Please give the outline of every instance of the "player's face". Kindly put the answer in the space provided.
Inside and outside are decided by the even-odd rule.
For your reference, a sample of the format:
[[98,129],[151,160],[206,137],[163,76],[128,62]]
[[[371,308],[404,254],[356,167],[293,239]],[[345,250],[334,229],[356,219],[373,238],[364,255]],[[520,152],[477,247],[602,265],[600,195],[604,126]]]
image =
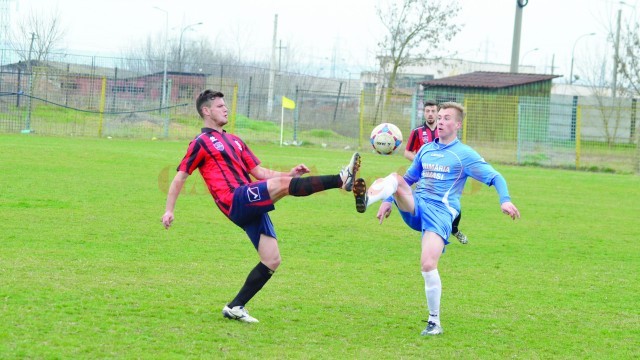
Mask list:
[[437,119],[437,112],[438,114],[437,106],[433,105],[435,106],[425,106],[424,111],[424,116],[425,120],[428,125],[434,125]]
[[210,102],[209,106],[203,107],[203,113],[208,119],[212,120],[215,125],[220,126],[224,126],[228,121],[228,110],[225,103],[223,98],[215,98]]
[[459,118],[460,116],[458,110],[454,108],[448,108],[446,109],[441,109],[438,113],[438,121],[437,125],[439,137],[442,142],[447,143],[451,141],[456,137],[458,129],[461,127],[461,122]]

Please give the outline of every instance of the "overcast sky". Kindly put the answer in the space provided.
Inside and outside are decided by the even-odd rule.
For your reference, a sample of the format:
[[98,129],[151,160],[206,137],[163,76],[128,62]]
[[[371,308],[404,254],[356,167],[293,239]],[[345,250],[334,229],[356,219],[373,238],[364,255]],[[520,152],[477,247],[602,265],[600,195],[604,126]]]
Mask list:
[[[374,68],[378,40],[384,31],[374,9],[380,0],[237,0],[233,1],[119,0],[98,1],[80,0],[8,0],[12,23],[33,9],[42,13],[58,8],[66,29],[65,46],[69,52],[100,55],[120,55],[130,46],[164,30],[166,16],[168,16],[170,38],[177,39],[185,26],[200,22],[204,23],[184,32],[185,39],[210,36],[211,40],[230,48],[237,39],[250,58],[261,58],[270,53],[273,34],[274,15],[278,13],[278,38],[316,64],[331,66],[335,51],[336,66],[343,72]],[[607,43],[607,30],[613,28],[618,9],[623,9],[623,19],[638,18],[636,8],[640,0],[625,0],[625,5],[616,0],[531,0],[524,9],[520,52],[521,64],[535,65],[537,73],[549,73],[553,63],[556,73],[568,76],[573,48],[576,70],[580,66],[581,60],[590,57],[612,57],[613,49]],[[509,64],[511,60],[516,0],[458,0],[463,8],[456,21],[464,26],[452,43],[440,46],[444,53],[457,53],[458,58],[476,61]],[[580,37],[593,32],[597,35]]]

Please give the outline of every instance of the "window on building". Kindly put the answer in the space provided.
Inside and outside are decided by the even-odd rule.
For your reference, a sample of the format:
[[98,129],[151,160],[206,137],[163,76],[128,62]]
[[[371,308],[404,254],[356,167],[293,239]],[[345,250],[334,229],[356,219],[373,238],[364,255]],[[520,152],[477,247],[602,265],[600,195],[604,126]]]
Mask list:
[[78,89],[79,86],[77,82],[73,81],[64,81],[62,82],[61,83],[61,89],[66,90],[74,90]]
[[180,99],[184,99],[189,100],[194,98],[194,94],[196,90],[195,85],[191,84],[181,84],[179,87],[179,91],[178,98]]
[[128,84],[124,85],[116,85],[112,87],[112,92],[125,93],[130,93],[135,94],[144,93],[145,91],[144,87],[131,85],[132,84]]
[[373,82],[367,82],[363,83],[363,88],[365,91],[366,92],[375,92],[377,84]]

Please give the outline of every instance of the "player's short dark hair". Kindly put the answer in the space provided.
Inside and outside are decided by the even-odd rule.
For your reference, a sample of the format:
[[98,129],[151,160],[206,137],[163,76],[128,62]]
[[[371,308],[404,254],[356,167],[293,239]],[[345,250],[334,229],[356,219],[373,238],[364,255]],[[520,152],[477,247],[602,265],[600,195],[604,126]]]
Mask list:
[[196,108],[199,115],[203,118],[202,108],[204,105],[208,105],[210,101],[214,100],[216,98],[223,98],[224,96],[223,92],[206,89],[197,96],[196,103]]
[[429,106],[438,106],[438,102],[437,102],[434,100],[426,100],[425,102],[424,100],[424,104],[423,108]]

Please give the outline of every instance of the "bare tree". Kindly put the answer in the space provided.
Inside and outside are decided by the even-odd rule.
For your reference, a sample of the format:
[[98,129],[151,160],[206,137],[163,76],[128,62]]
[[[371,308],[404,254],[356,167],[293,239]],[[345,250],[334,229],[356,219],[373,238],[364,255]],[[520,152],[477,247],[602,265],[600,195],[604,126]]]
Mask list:
[[164,51],[164,39],[162,34],[160,33],[154,35],[150,35],[142,42],[131,45],[129,49],[125,50],[122,55],[121,67],[130,71],[142,73],[149,73],[158,72],[163,70]]
[[[167,50],[167,65],[168,71],[176,71],[199,72],[203,69],[208,69],[207,65],[214,64],[239,64],[232,52],[219,45],[216,37],[212,45],[210,38],[203,36],[201,38],[192,40],[186,39],[181,45],[177,42],[169,42]],[[154,35],[149,35],[144,42],[134,44],[127,50],[122,55],[125,59],[122,66],[128,70],[144,72],[158,72],[163,70],[164,60],[164,52],[165,40],[162,34],[160,33]]]
[[617,70],[621,77],[620,89],[626,90],[632,96],[636,97],[640,96],[640,24],[636,21],[630,21],[625,24],[625,31],[622,31],[620,41],[621,45],[621,49],[616,60],[617,66]]
[[[319,76],[320,71],[317,66],[314,67],[313,61],[314,57],[313,53],[310,54],[303,51],[304,44],[302,44],[290,38],[288,38],[278,45],[277,62],[278,60],[278,70],[282,72],[297,73],[306,74],[314,76]],[[268,68],[270,59],[266,56],[261,62],[266,64]]]
[[245,57],[244,55],[252,46],[252,39],[255,37],[253,33],[245,27],[238,24],[231,30],[231,38],[235,47],[234,50],[234,56],[236,57],[236,61],[240,62]]
[[460,30],[461,26],[453,23],[460,9],[456,0],[451,1],[443,0],[403,0],[399,1],[389,1],[386,8],[377,7],[377,14],[387,31],[385,37],[378,43],[382,68],[384,72],[389,74],[387,88],[387,100],[395,86],[397,76],[403,66],[423,63],[427,59],[434,56],[441,42],[451,40]]
[[589,102],[585,108],[584,112],[590,115],[588,119],[593,119],[593,125],[598,125],[600,133],[610,148],[614,144],[619,137],[624,120],[622,115],[622,111],[624,99],[617,97],[612,97],[609,85],[605,80],[607,65],[610,53],[606,51],[601,51],[598,49],[594,49],[594,56],[586,59],[585,66],[580,67],[580,71],[583,75],[580,79],[583,84],[589,89],[590,97],[583,99]]
[[[615,32],[614,30],[609,31],[609,39],[613,44],[616,51],[614,57],[614,68],[617,76],[615,86],[612,81],[613,98],[618,101],[615,105],[618,112],[616,115],[619,119],[621,109],[620,98],[636,98],[640,96],[640,25],[634,11],[631,16],[625,16],[626,20],[622,21],[619,9]],[[635,116],[631,115],[629,143],[640,143],[640,132],[636,131],[636,123]],[[636,166],[636,171],[640,172],[640,160]],[[640,159],[640,146],[637,146],[637,154]],[[610,25],[610,29],[615,28]],[[621,5],[625,3],[620,2]]]
[[216,38],[213,44],[207,36],[203,36],[198,39],[186,42],[183,53],[185,70],[194,72],[207,71],[211,66],[211,64],[238,64],[232,51],[223,47],[218,44],[218,39]]
[[53,52],[63,52],[61,45],[65,35],[65,30],[62,26],[62,19],[59,9],[48,15],[31,10],[27,16],[19,21],[17,25],[17,30],[12,34],[10,42],[20,58],[24,61],[29,59],[37,61],[46,61]]

